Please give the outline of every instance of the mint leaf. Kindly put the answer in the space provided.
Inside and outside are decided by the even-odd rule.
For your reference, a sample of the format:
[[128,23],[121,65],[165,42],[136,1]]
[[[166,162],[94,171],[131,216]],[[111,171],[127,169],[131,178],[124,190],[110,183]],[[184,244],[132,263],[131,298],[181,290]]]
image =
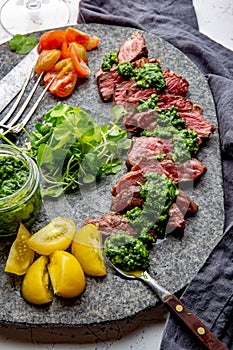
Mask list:
[[38,42],[36,37],[35,34],[31,34],[27,36],[25,36],[21,34],[15,34],[9,42],[9,44],[10,50],[15,52],[19,54],[26,54],[30,52],[37,44],[37,42]]

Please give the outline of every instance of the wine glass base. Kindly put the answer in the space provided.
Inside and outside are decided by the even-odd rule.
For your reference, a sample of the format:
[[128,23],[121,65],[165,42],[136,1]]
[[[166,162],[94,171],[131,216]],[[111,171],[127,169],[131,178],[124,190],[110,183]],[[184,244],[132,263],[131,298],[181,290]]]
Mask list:
[[1,23],[5,30],[11,35],[20,34],[32,33],[33,32],[56,28],[63,27],[69,24],[70,17],[70,13],[69,9],[67,5],[64,1],[60,0],[42,0],[41,6],[36,9],[29,9],[23,1],[15,0],[8,0],[3,6],[1,10]]

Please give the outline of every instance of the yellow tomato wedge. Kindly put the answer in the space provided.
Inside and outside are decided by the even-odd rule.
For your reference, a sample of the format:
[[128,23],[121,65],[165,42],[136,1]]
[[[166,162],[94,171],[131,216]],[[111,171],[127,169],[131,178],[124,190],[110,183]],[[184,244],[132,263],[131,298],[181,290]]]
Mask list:
[[58,250],[52,254],[50,258],[50,262],[48,266],[49,274],[53,289],[55,294],[64,298],[71,298],[79,296],[83,292],[85,288],[86,282],[84,273],[81,266],[76,258],[70,253],[66,251]]
[[61,55],[61,51],[59,50],[54,49],[52,50],[43,50],[40,54],[37,60],[35,68],[36,73],[39,75],[43,72],[47,72],[47,71],[51,70],[58,61],[59,60]]
[[35,260],[34,262],[29,268],[23,280],[21,292],[24,299],[29,302],[33,304],[40,305],[45,304],[51,302],[53,298],[53,294],[49,287],[49,276],[47,266],[49,259],[47,256],[42,256]]
[[5,267],[5,272],[13,273],[18,275],[22,275],[26,273],[29,267],[33,261],[34,259],[34,251],[28,247],[27,243],[31,236],[30,232],[29,232],[23,224],[20,224],[20,225],[16,238],[11,247]]
[[77,258],[81,265],[86,275],[93,276],[102,276],[106,275],[106,268],[102,249],[102,238],[101,234],[96,226],[92,224],[89,224],[82,227],[75,235],[72,243],[71,250],[73,255]]
[[34,234],[28,241],[28,246],[39,254],[44,255],[49,255],[57,250],[61,249],[62,250],[66,250],[70,246],[73,237],[76,231],[76,227],[74,222],[70,219],[59,217],[55,217],[49,224],[45,226]]

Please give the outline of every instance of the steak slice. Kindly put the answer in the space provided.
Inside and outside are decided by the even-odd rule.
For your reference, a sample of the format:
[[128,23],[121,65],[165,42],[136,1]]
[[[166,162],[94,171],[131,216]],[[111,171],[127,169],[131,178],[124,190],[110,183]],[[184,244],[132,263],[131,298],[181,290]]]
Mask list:
[[[99,70],[95,72],[95,76],[97,83],[98,88],[101,99],[105,102],[110,101],[113,99],[113,95],[115,94],[115,85],[123,81],[128,82],[128,80],[126,80],[118,73],[117,66],[115,63],[112,68],[108,71],[104,71],[100,68]],[[152,62],[159,62],[156,58],[150,59],[143,57],[143,58],[136,60],[138,61],[133,62],[134,67],[137,68],[143,67],[145,63]]]
[[141,198],[140,193],[140,186],[130,186],[129,188],[125,189],[124,189],[115,196],[112,201],[110,209],[113,212],[123,214],[132,209],[136,207],[142,207],[145,201]]
[[135,32],[131,37],[126,39],[122,45],[120,47],[118,53],[118,61],[119,63],[126,62],[131,62],[136,60],[142,57],[147,57],[148,55],[148,50],[146,45],[144,36],[141,34],[137,32]]
[[[124,125],[127,131],[132,133],[138,136],[143,130],[152,131],[157,125],[156,119],[159,112],[158,110],[149,110],[142,112],[138,113],[132,110],[133,111],[125,115],[124,120]],[[179,116],[185,120],[187,125],[187,129],[191,130],[195,130],[197,132],[197,136],[202,139],[208,139],[212,133],[216,132],[216,127],[204,118],[199,109],[193,109],[192,111],[184,112],[178,112]]]
[[136,171],[141,170],[143,174],[150,172],[154,172],[160,175],[165,174],[169,178],[176,184],[183,182],[187,182],[194,181],[200,178],[207,169],[205,165],[195,158],[191,158],[191,159],[181,164],[176,164],[173,160],[169,159],[163,159],[159,161],[152,159],[142,158],[132,166],[131,171]]
[[193,201],[191,199],[188,195],[188,194],[183,191],[179,189],[179,194],[177,195],[175,203],[179,208],[181,212],[182,212],[184,216],[188,216],[195,215],[198,210],[198,205]]
[[168,109],[173,106],[177,107],[177,110],[180,112],[187,112],[191,111],[195,108],[196,111],[197,107],[200,111],[200,113],[202,113],[202,109],[200,106],[196,105],[193,104],[191,100],[183,96],[175,95],[160,94],[159,96],[158,94],[158,106],[161,108]]
[[[136,79],[130,79],[132,80],[122,81],[116,83],[114,96],[112,101],[118,104],[131,103],[138,103],[140,99],[146,100],[153,94],[160,94],[155,87],[151,87],[143,89],[139,88],[136,83]],[[177,95],[185,96],[187,92],[189,84],[186,79],[179,75],[168,69],[163,71],[164,77],[168,86],[163,90],[162,94],[166,94]]]
[[134,230],[129,223],[127,218],[115,213],[106,213],[108,214],[104,214],[99,218],[88,218],[84,220],[84,225],[89,224],[93,224],[97,226],[99,231],[103,236],[107,236],[116,234],[119,232],[124,232],[129,235],[136,236],[137,234]]
[[173,203],[169,209],[169,218],[168,223],[166,229],[166,233],[176,237],[183,237],[184,233],[185,225],[185,220],[183,215],[176,203]]
[[176,73],[169,69],[165,69],[164,71],[163,69],[163,75],[167,84],[167,86],[163,92],[163,93],[167,94],[176,95],[186,96],[188,90],[189,84],[187,80],[184,77],[180,76]]
[[113,66],[109,71],[104,71],[100,69],[95,73],[99,94],[101,98],[104,102],[110,101],[112,100],[115,88],[115,85],[120,82],[123,81],[123,77],[119,75],[115,64],[114,68]]
[[169,158],[169,156],[171,156],[173,148],[173,143],[171,139],[161,139],[156,137],[150,136],[152,137],[143,136],[137,137],[133,136],[132,141],[131,147],[128,151],[127,155],[126,164],[129,168],[136,164],[140,162],[141,159],[146,159],[146,160],[150,159],[155,160],[155,157],[162,154],[167,154]]
[[212,133],[216,132],[216,127],[204,118],[202,115],[195,111],[191,112],[179,112],[180,117],[184,118],[186,122],[187,126],[187,129],[194,130],[196,131],[198,136],[201,138],[208,139]]
[[146,111],[138,113],[134,113],[134,112],[126,114],[124,118],[124,125],[127,131],[135,134],[139,134],[144,130],[153,130],[157,125],[156,119],[157,119],[158,112],[154,110],[146,110]]
[[112,195],[115,196],[121,192],[122,191],[127,189],[132,186],[137,186],[141,184],[144,184],[146,181],[145,177],[143,175],[141,170],[137,170],[139,171],[131,171],[127,173],[122,175],[117,182],[112,188]]

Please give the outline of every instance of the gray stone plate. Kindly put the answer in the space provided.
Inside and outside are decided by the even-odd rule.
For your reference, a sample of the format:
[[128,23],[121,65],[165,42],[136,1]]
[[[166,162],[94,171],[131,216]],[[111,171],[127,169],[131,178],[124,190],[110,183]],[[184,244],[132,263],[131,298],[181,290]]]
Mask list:
[[[51,326],[61,325],[68,326],[84,325],[124,319],[157,305],[158,301],[153,292],[145,285],[137,281],[127,281],[114,274],[108,265],[106,278],[87,278],[86,290],[81,296],[74,300],[63,300],[56,297],[50,305],[45,307],[38,307],[30,305],[23,300],[20,295],[20,285],[23,278],[4,273],[4,267],[13,238],[1,240],[0,255],[0,273],[1,277],[0,296],[0,321],[4,323]],[[217,131],[198,154],[198,158],[207,166],[208,170],[195,186],[190,186],[187,190],[194,201],[199,204],[199,210],[196,216],[187,220],[184,238],[180,240],[170,237],[158,243],[151,252],[151,262],[150,273],[157,279],[159,283],[172,292],[176,292],[183,288],[193,278],[208,256],[222,235],[224,219],[221,165],[219,146],[219,136]],[[45,201],[42,212],[32,229],[33,233],[52,218],[58,215],[70,217],[76,221],[78,228],[86,216],[97,217],[108,212],[111,200],[111,186],[116,182],[120,175],[110,176],[102,180],[94,189],[64,197],[57,202]],[[190,85],[188,96],[193,102],[203,106],[205,118],[217,126],[215,107],[206,79],[192,62],[181,52],[171,45],[160,38],[148,33],[144,33],[150,57],[155,56],[161,60],[163,68],[169,68],[182,75],[189,81]],[[102,40],[98,49],[89,53],[89,61],[90,69],[94,72],[99,68],[105,53],[118,50],[120,44],[135,31],[135,29],[101,25],[81,25],[80,29],[99,36]],[[76,105],[82,108],[101,124],[110,122],[111,103],[103,103],[99,97],[93,74],[88,80],[82,83],[72,95],[64,101],[72,106]],[[8,51],[8,46],[5,44],[0,47],[0,79],[22,58]],[[27,128],[31,131],[36,121],[41,120],[43,113],[56,105],[58,101],[55,97],[48,93]],[[23,133],[17,142],[25,141]]]

